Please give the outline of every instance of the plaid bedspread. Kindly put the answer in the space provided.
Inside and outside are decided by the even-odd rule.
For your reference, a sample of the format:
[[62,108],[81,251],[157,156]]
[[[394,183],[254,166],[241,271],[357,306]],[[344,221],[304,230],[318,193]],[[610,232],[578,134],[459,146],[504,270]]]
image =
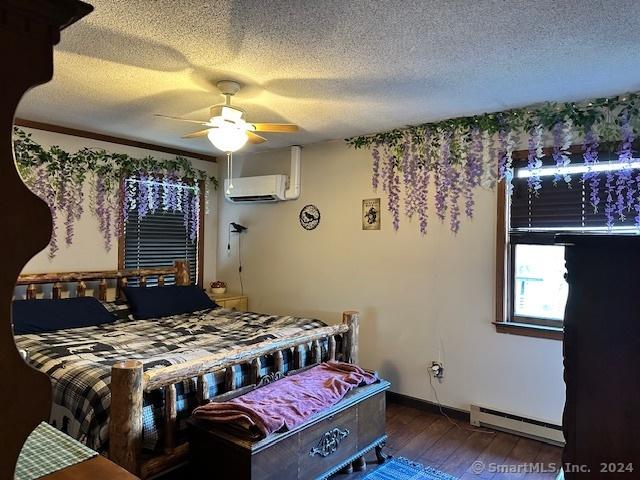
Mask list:
[[[240,345],[249,346],[266,340],[293,336],[306,330],[326,326],[322,321],[288,316],[278,316],[219,309],[152,320],[124,320],[104,325],[37,334],[19,335],[15,337],[17,346],[27,351],[32,365],[50,376],[53,384],[53,403],[51,424],[97,451],[106,450],[108,438],[108,411],[110,403],[110,380],[111,366],[117,361],[134,359],[142,361],[145,370],[180,363],[200,355],[205,355]],[[161,390],[145,394],[143,416],[144,449],[155,449],[162,434],[163,397]],[[185,419],[196,405],[196,379],[176,385],[178,419]],[[223,371],[207,377],[210,397],[216,396],[223,386]],[[250,373],[248,367],[241,369],[237,383],[242,386]],[[272,368],[272,364],[267,363],[260,374],[267,374]],[[285,355],[285,369],[289,368],[290,355]]]

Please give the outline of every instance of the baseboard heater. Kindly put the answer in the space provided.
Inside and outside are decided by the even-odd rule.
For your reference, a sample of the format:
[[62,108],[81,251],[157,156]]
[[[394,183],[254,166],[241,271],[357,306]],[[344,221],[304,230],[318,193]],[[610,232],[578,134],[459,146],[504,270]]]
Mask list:
[[470,405],[470,423],[475,426],[482,426],[520,435],[549,443],[554,445],[563,446],[565,442],[561,426],[534,419],[526,418],[516,414],[498,411],[475,405]]

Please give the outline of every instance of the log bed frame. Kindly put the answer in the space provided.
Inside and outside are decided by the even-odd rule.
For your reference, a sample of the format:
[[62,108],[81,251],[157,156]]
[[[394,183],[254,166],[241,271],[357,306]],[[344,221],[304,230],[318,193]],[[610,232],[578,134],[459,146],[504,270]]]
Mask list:
[[[144,372],[141,361],[122,361],[113,365],[111,371],[111,402],[109,416],[109,458],[130,472],[144,479],[153,477],[186,461],[188,456],[188,443],[177,444],[177,432],[176,383],[197,379],[196,399],[200,404],[213,400],[222,400],[230,396],[236,396],[280,377],[284,372],[284,352],[288,350],[293,354],[294,369],[329,360],[339,360],[357,364],[358,355],[359,313],[354,311],[344,311],[341,323],[304,332],[292,338],[285,338],[261,342],[250,347],[234,348],[223,353],[213,353],[182,363],[154,369]],[[106,302],[109,282],[116,281],[116,296],[122,298],[122,289],[133,278],[138,279],[139,285],[146,288],[148,279],[157,279],[157,285],[164,285],[166,276],[174,276],[177,285],[190,285],[188,262],[176,261],[173,267],[126,270],[32,274],[19,275],[17,285],[26,287],[26,299],[36,299],[37,285],[52,284],[52,298],[62,298],[63,283],[76,283],[76,296],[86,296],[87,282],[97,282],[98,298]],[[162,389],[165,398],[163,453],[155,454],[142,453],[142,413],[144,392]],[[225,379],[223,393],[212,399],[208,399],[208,387],[205,375],[223,371]],[[244,364],[250,365],[250,386],[236,385],[238,369]],[[270,355],[273,359],[274,373],[260,377],[262,364]],[[311,360],[303,366],[306,349],[310,352]],[[325,341],[327,346],[325,358],[323,358],[322,346]]]

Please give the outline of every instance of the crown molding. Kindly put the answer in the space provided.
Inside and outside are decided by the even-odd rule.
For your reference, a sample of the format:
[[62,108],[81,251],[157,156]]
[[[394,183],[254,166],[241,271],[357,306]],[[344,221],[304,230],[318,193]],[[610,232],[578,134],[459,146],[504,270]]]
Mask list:
[[129,146],[156,151],[197,159],[210,162],[217,163],[216,157],[197,152],[189,151],[167,146],[155,144],[129,139],[73,128],[20,118],[14,118],[14,125],[73,136]]

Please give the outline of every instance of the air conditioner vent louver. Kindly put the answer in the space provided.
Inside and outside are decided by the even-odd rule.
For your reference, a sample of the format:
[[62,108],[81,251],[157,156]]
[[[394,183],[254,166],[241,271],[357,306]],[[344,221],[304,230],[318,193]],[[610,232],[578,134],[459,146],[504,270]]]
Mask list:
[[255,203],[264,202],[276,202],[280,200],[279,198],[273,195],[257,195],[255,196],[244,196],[240,197],[236,196],[227,196],[228,200],[235,203],[248,203],[257,202]]

